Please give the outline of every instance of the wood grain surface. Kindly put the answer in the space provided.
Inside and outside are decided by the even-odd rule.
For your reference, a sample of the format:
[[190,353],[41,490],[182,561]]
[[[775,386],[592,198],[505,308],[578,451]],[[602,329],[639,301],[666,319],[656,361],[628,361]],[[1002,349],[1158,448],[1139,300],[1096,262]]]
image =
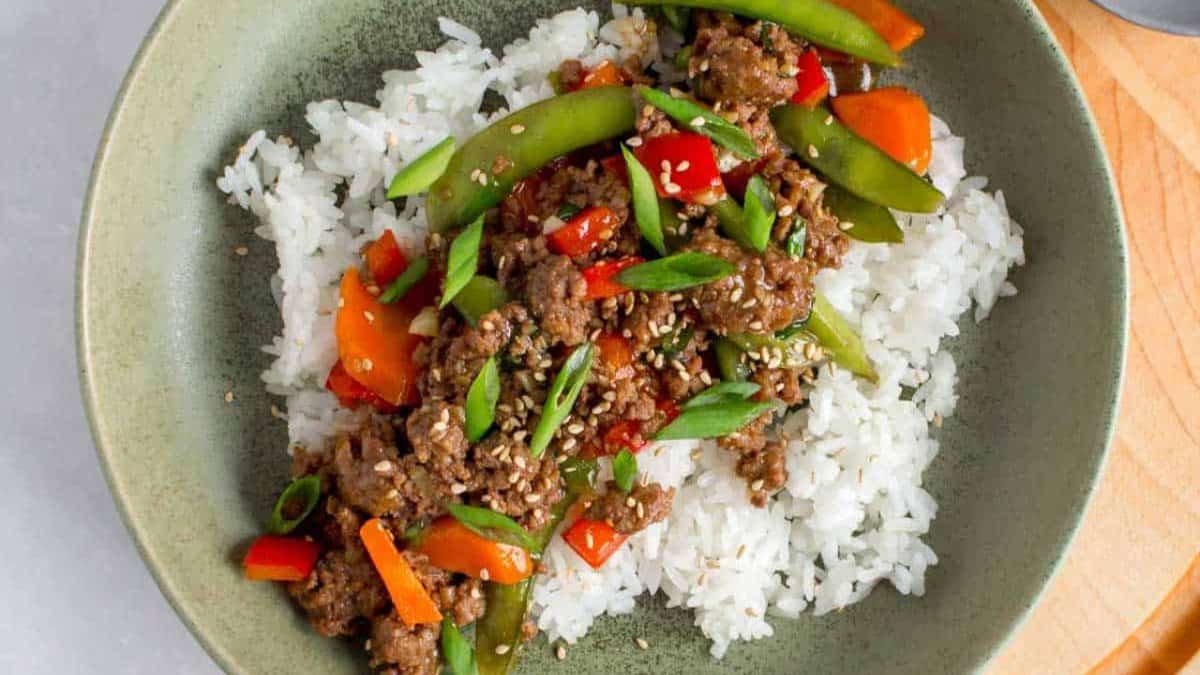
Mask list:
[[1061,570],[1024,626],[991,665],[992,675],[1096,672],[1102,674],[1200,672],[1200,657],[1193,656],[1200,641],[1200,235],[1200,39],[1168,36],[1127,24],[1083,0],[1036,0],[1073,64],[1100,127],[1120,188],[1126,216],[1132,289],[1131,332],[1120,416],[1109,462],[1082,528]]

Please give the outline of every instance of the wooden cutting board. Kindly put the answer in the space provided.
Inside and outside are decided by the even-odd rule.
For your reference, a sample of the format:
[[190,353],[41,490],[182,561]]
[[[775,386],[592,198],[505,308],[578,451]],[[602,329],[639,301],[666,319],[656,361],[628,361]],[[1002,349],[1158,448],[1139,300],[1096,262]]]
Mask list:
[[1126,216],[1132,291],[1130,337],[1123,397],[1114,445],[1100,485],[1065,564],[1024,626],[990,666],[994,675],[1067,674],[1095,670],[1106,673],[1200,672],[1200,657],[1192,658],[1200,641],[1200,105],[1200,39],[1169,36],[1128,24],[1083,0],[1035,0],[1073,64],[1100,127],[1121,192]]

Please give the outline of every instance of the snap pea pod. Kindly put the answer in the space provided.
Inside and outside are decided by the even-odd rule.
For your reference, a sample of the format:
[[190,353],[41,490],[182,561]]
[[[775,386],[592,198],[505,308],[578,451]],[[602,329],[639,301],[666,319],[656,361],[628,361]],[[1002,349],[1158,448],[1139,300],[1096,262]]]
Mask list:
[[[522,641],[521,628],[528,614],[534,582],[532,577],[515,584],[507,585],[487,583],[485,587],[487,606],[485,614],[475,623],[476,659],[480,675],[506,675],[515,664]],[[566,475],[567,495],[551,509],[549,522],[533,535],[534,553],[540,554],[549,543],[568,510],[584,491],[591,490],[591,481],[595,474],[595,463],[588,460],[570,459],[562,465],[572,470]],[[508,647],[498,654],[496,648],[502,645]]]
[[874,383],[878,383],[878,376],[867,354],[859,336],[840,314],[818,293],[814,299],[812,308],[805,327],[820,343],[838,365]]
[[837,185],[828,185],[823,195],[823,202],[829,211],[836,215],[843,226],[853,225],[844,231],[851,238],[868,243],[901,243],[904,239],[904,235],[891,211],[885,207],[873,204],[856,196]]
[[776,23],[818,45],[887,66],[895,66],[901,63],[900,58],[880,35],[854,14],[826,0],[631,0],[630,4],[685,7],[723,11]]
[[718,338],[714,346],[719,371],[722,381],[729,382],[738,382],[745,381],[749,374],[749,370],[742,358],[743,352],[735,343],[726,338]]
[[584,147],[632,132],[636,113],[630,88],[615,86],[586,89],[545,100],[506,116],[474,136],[455,152],[442,175],[431,187],[427,200],[427,217],[431,230],[439,232],[470,222],[488,209],[498,205],[518,181],[534,173],[555,158]]
[[481,317],[489,312],[502,307],[508,300],[508,295],[504,288],[494,279],[486,276],[476,275],[456,294],[451,303],[471,325],[475,326]]
[[833,183],[841,186],[851,193],[872,203],[909,212],[934,213],[944,201],[944,195],[908,168],[851,131],[835,119],[828,109],[818,106],[813,110],[801,105],[788,105],[772,109],[770,116],[778,136],[796,151],[801,159],[818,170]]
[[725,235],[745,248],[758,251],[765,249],[765,241],[761,249],[759,245],[759,239],[751,229],[751,225],[742,207],[732,198],[726,197],[710,207],[711,211],[716,214],[721,230]]

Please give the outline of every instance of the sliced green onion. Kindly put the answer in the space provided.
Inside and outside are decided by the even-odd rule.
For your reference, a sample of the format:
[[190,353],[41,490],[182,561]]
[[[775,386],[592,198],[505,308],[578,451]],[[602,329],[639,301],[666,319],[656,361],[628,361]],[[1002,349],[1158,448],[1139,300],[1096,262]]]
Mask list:
[[465,407],[467,441],[474,443],[481,439],[493,425],[496,406],[500,395],[500,382],[498,368],[494,357],[489,357],[468,390]]
[[573,217],[581,212],[581,208],[569,202],[565,202],[559,209],[556,214],[558,218],[564,221],[568,221]]
[[691,340],[695,333],[692,328],[686,328],[681,330],[677,329],[671,332],[661,344],[660,349],[664,357],[671,358],[683,352]]
[[586,343],[576,348],[566,360],[554,380],[543,404],[543,412],[533,432],[529,451],[534,458],[540,457],[549,445],[554,433],[570,414],[579,395],[587,380],[593,362],[594,348],[591,343]]
[[387,288],[383,294],[378,298],[382,304],[391,304],[403,298],[411,288],[424,278],[429,268],[429,257],[424,255],[415,259]]
[[642,235],[660,255],[666,255],[666,250],[657,193],[651,175],[623,143],[621,149],[626,165],[629,178],[635,219]]
[[761,176],[755,175],[748,181],[744,203],[744,216],[746,220],[747,233],[754,249],[765,252],[776,217],[775,201],[769,187]]
[[445,308],[475,275],[477,269],[479,248],[482,237],[484,216],[481,214],[454,239],[450,246],[444,292],[438,308]]
[[485,276],[475,275],[466,285],[452,300],[452,304],[468,322],[471,326],[476,326],[483,315],[498,309],[508,302],[508,293],[495,279]]
[[746,380],[749,374],[749,369],[743,358],[743,351],[731,341],[725,338],[718,338],[714,346],[719,372],[722,380],[728,382],[738,382]]
[[[321,492],[321,482],[319,477],[310,475],[293,480],[281,493],[273,509],[267,525],[267,531],[272,534],[280,535],[289,533],[301,524],[311,513],[319,500]],[[289,518],[285,512],[297,508],[292,504],[300,504],[298,515]]]
[[741,429],[765,413],[776,409],[778,405],[775,401],[760,402],[750,401],[727,401],[720,403],[683,410],[679,416],[656,435],[655,440],[672,440],[714,438],[728,435]]
[[674,63],[677,69],[685,71],[688,69],[689,63],[694,50],[692,45],[687,45],[680,49],[675,56]]
[[614,458],[612,464],[614,481],[617,486],[622,492],[627,493],[631,490],[636,479],[638,470],[637,459],[628,449],[622,449]]
[[829,184],[823,192],[823,203],[828,210],[838,217],[847,235],[854,239],[868,243],[901,243],[904,239],[904,235],[891,211],[887,208],[867,201],[834,184]]
[[416,159],[406,165],[394,176],[387,193],[387,199],[396,199],[400,197],[413,195],[426,190],[443,174],[455,150],[455,138],[447,137]]
[[745,158],[756,159],[759,155],[754,142],[746,132],[705,107],[685,98],[673,98],[670,94],[641,85],[636,89],[643,99],[691,131],[707,136],[720,145]]
[[507,516],[487,508],[477,507],[460,504],[447,504],[446,508],[450,514],[467,528],[479,535],[492,540],[515,544],[527,550],[534,550],[534,542],[530,534],[514,520]]
[[563,478],[569,492],[573,494],[580,494],[593,487],[597,469],[596,461],[577,457],[567,457],[559,466],[559,473]]
[[790,232],[786,241],[785,248],[788,255],[795,258],[800,258],[804,257],[806,244],[807,232],[807,222],[801,218],[797,217],[794,222],[792,231]]
[[620,271],[615,277],[617,282],[630,289],[648,291],[675,291],[702,285],[725,278],[737,270],[733,264],[720,258],[697,252],[682,252],[656,260],[632,266]]
[[441,634],[441,644],[443,657],[452,675],[477,675],[478,671],[471,645],[464,638],[450,616],[444,616]]
[[729,401],[742,401],[757,393],[761,387],[758,383],[729,381],[715,384],[694,396],[681,406],[682,411],[694,408],[723,403]]

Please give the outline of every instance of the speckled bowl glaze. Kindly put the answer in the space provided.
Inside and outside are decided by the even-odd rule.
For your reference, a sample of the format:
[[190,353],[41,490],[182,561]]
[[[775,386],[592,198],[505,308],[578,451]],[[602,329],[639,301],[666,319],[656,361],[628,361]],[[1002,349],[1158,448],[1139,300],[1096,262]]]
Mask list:
[[[150,570],[178,613],[222,667],[233,673],[362,672],[361,650],[314,634],[276,586],[243,582],[238,562],[287,475],[285,426],[273,416],[257,375],[269,358],[260,351],[280,323],[268,288],[274,262],[271,246],[252,237],[246,215],[226,205],[213,182],[242,140],[258,127],[304,139],[303,103],[325,96],[371,101],[383,69],[412,65],[412,50],[436,46],[436,15],[448,15],[477,28],[493,47],[524,33],[535,18],[576,3],[546,0],[501,3],[484,0],[175,0],[168,4],[130,71],[98,155],[82,225],[79,265],[79,348],[84,398],[111,489]],[[649,601],[631,616],[600,619],[591,635],[559,664],[541,640],[526,651],[523,672],[623,673],[928,673],[972,671],[987,662],[1032,606],[1067,549],[1104,459],[1119,390],[1127,315],[1125,256],[1120,215],[1108,166],[1081,94],[1045,24],[1027,0],[909,0],[904,4],[928,26],[927,37],[907,54],[911,66],[891,78],[915,85],[967,141],[969,166],[1004,190],[1016,218],[1025,226],[1029,263],[1013,277],[1021,295],[1004,301],[981,327],[970,323],[952,347],[960,358],[960,413],[939,432],[943,450],[926,479],[941,508],[928,540],[940,556],[924,598],[905,598],[882,586],[863,604],[830,616],[774,621],[775,637],[733,647],[724,661],[713,662],[690,614]],[[635,635],[651,642],[648,652],[634,646]]]

